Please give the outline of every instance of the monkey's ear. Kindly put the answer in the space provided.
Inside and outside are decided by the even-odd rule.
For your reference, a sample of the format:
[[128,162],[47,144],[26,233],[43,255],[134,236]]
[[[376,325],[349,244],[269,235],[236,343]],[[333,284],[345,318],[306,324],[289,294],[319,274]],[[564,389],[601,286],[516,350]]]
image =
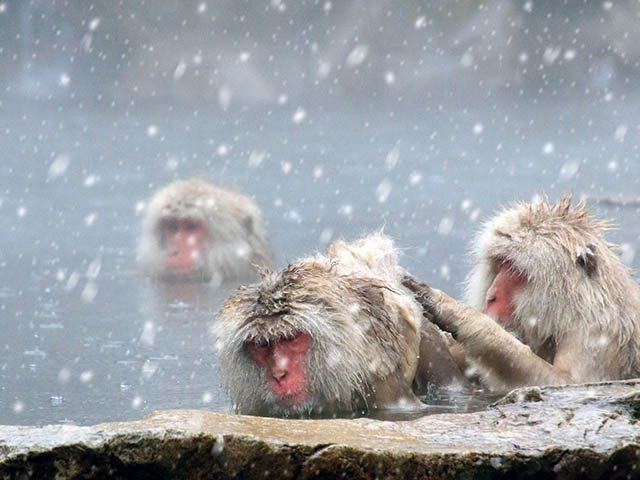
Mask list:
[[252,215],[248,215],[242,219],[242,224],[246,232],[250,234],[254,233],[255,226],[254,225],[254,218]]
[[576,260],[576,265],[584,270],[589,277],[592,277],[596,273],[597,267],[597,259],[595,245],[591,243],[588,243],[584,251],[578,253]]
[[374,282],[366,282],[359,279],[354,279],[353,283],[353,287],[359,294],[363,300],[363,304],[374,305],[383,303],[382,287]]
[[359,279],[346,277],[351,284],[351,286],[358,295],[365,312],[370,315],[381,320],[384,318],[388,322],[388,314],[380,306],[385,304],[383,294],[383,290],[386,286],[378,283],[371,279]]

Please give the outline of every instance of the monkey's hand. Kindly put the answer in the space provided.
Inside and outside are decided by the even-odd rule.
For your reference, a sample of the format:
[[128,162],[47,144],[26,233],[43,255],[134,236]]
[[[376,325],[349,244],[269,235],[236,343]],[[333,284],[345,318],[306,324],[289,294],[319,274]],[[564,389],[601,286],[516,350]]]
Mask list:
[[442,292],[414,279],[412,276],[405,275],[402,280],[402,284],[413,293],[416,300],[423,307],[423,316],[443,330],[450,333],[455,336],[458,329],[458,320],[454,312],[450,312],[448,308],[443,308],[443,303],[458,303]]
[[414,297],[423,308],[423,316],[431,321],[436,313],[435,306],[431,287],[424,283],[419,282],[409,275],[405,275],[402,279],[402,284],[414,294]]

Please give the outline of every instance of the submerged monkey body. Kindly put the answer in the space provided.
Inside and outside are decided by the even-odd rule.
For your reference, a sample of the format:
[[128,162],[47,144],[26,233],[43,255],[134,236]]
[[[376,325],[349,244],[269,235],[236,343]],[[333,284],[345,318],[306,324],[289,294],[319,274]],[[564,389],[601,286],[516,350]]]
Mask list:
[[[228,299],[221,312],[218,341],[223,376],[239,413],[285,416],[329,416],[346,412],[363,413],[373,409],[420,405],[412,387],[419,392],[431,380],[423,365],[421,342],[427,342],[434,350],[441,349],[441,368],[452,370],[445,376],[449,381],[463,380],[440,332],[422,332],[422,311],[409,292],[400,285],[401,272],[390,240],[382,235],[375,235],[353,243],[336,242],[329,247],[327,253],[295,262],[280,272],[267,274],[261,283],[242,288]],[[281,360],[272,358],[270,365],[262,361],[262,352],[280,350],[302,335],[309,340],[306,351],[287,359],[284,365],[275,365]],[[289,370],[286,362],[297,363]]]
[[[474,247],[474,266],[467,280],[466,291],[467,307],[435,289],[424,303],[434,310],[436,324],[451,332],[462,345],[467,357],[478,369],[483,382],[496,391],[524,385],[560,384],[630,378],[640,374],[640,289],[616,255],[614,247],[601,237],[608,226],[593,219],[583,205],[572,205],[568,197],[555,203],[520,204],[505,210],[486,223]],[[515,286],[506,286],[502,283],[515,282]]]

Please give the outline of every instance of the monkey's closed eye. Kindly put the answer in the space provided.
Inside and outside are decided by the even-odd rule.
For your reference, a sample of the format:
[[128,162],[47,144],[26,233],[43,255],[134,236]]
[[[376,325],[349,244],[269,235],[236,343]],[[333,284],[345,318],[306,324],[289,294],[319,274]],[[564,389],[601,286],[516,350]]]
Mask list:
[[176,218],[166,218],[161,220],[159,227],[161,231],[169,233],[173,233],[177,231],[179,226],[178,221]]
[[196,230],[200,228],[200,223],[198,220],[192,219],[185,219],[183,225],[184,225],[184,229],[188,231],[192,231]]
[[266,340],[262,339],[260,340],[247,342],[247,346],[248,348],[261,349],[259,350],[268,348],[269,344]]
[[269,343],[264,340],[259,340],[257,341],[250,341],[246,342],[245,347],[246,351],[251,358],[259,365],[263,366],[267,360],[267,358],[269,355]]

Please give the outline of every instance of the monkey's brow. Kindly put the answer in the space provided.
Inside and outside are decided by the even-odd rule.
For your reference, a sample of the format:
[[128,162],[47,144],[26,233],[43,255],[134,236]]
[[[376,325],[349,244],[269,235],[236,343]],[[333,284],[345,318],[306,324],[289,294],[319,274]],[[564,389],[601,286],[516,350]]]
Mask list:
[[495,232],[496,235],[504,237],[510,239],[512,239],[512,235],[509,233],[502,230],[498,230],[498,228]]
[[379,288],[382,288],[396,294],[400,295],[401,293],[400,291],[392,287],[387,284],[382,284],[384,285],[378,285]]
[[242,323],[240,327],[241,328],[248,326],[253,323],[260,320],[267,320],[271,322],[277,321],[283,316],[289,313],[288,309],[287,311],[281,311],[273,313],[255,313],[247,316],[247,317]]

